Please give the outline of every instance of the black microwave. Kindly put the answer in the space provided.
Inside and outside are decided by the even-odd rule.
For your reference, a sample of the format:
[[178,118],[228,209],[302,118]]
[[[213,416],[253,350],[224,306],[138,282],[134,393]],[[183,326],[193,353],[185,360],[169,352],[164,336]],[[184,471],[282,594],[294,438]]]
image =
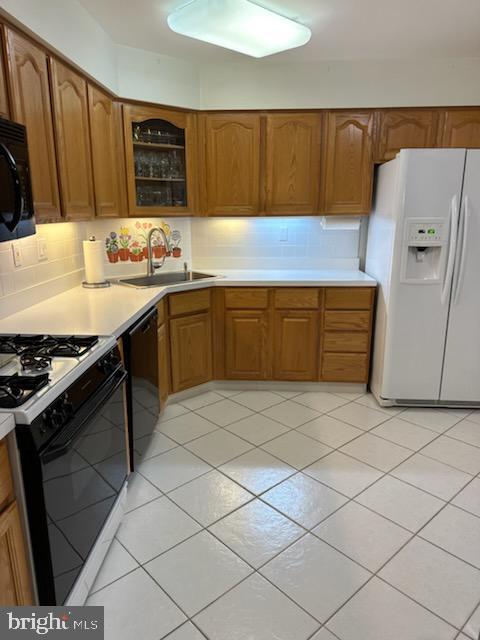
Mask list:
[[15,240],[35,233],[35,221],[31,185],[26,131],[25,126],[0,118],[0,241]]

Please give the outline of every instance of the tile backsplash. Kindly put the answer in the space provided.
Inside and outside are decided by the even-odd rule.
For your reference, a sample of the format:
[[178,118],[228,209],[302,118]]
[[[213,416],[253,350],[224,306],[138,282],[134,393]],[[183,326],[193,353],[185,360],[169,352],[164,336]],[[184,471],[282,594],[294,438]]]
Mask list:
[[191,227],[192,239],[192,260],[197,269],[285,269],[358,268],[359,254],[360,230],[350,223],[338,224],[340,228],[324,229],[321,217],[277,217],[269,218],[193,218]]
[[[168,238],[164,270],[181,270],[184,262],[198,269],[283,269],[358,268],[360,231],[350,226],[328,229],[323,228],[321,218],[307,217],[283,218],[193,218],[110,219],[74,223],[38,224],[36,235],[11,242],[0,243],[0,317],[14,313],[81,283],[84,276],[82,241],[93,235],[105,243],[105,270],[107,279],[144,273],[146,269],[145,246],[147,233],[152,226],[162,226]],[[13,255],[13,246],[20,248],[21,264],[16,267]],[[157,258],[162,255],[163,249],[159,246],[156,250]]]

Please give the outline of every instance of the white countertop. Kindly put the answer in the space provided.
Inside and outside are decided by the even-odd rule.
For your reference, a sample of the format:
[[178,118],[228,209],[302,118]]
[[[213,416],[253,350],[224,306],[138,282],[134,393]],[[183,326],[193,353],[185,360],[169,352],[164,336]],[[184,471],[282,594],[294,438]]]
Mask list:
[[0,413],[0,440],[6,437],[15,427],[15,422],[13,414],[9,413]]
[[119,336],[151,307],[169,293],[215,286],[376,286],[375,280],[358,270],[328,270],[306,271],[301,270],[279,271],[235,271],[223,270],[221,273],[210,269],[208,273],[219,276],[211,279],[178,284],[165,287],[136,288],[115,284],[105,289],[88,289],[78,286],[64,292],[0,320],[0,333],[35,333]]

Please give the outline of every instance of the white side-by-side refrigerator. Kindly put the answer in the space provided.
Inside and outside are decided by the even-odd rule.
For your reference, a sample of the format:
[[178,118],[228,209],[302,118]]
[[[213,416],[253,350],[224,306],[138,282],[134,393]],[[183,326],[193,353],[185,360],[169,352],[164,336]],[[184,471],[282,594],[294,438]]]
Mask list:
[[480,405],[480,150],[450,149],[410,149],[401,151],[395,159],[378,168],[373,209],[369,222],[365,271],[379,282],[370,388],[383,405],[468,406]]

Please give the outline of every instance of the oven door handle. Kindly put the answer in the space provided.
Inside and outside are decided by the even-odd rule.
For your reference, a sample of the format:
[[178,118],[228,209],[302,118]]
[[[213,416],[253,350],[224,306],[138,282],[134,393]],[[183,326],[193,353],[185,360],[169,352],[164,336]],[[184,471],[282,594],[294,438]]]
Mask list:
[[127,373],[124,369],[120,368],[101,389],[85,403],[81,409],[76,413],[66,430],[65,428],[40,454],[43,462],[49,462],[59,457],[65,453],[79,437],[83,428],[113,394],[125,381],[127,377]]
[[12,220],[8,222],[5,220],[2,221],[10,232],[14,232],[20,221],[22,216],[24,206],[22,197],[20,177],[17,165],[13,156],[8,148],[4,143],[0,143],[0,156],[4,157],[11,175],[14,187],[14,210]]

